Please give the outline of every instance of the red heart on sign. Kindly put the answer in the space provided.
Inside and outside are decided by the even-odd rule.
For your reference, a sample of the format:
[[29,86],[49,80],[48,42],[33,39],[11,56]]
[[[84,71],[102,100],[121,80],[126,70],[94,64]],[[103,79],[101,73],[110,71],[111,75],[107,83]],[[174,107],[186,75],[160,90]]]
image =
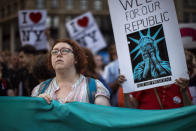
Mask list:
[[41,19],[42,18],[42,14],[39,12],[37,13],[30,13],[29,18],[30,16],[30,18],[34,23],[38,23]]
[[78,18],[77,24],[82,27],[86,27],[87,26],[89,21],[88,17],[84,16],[83,18],[79,19]]

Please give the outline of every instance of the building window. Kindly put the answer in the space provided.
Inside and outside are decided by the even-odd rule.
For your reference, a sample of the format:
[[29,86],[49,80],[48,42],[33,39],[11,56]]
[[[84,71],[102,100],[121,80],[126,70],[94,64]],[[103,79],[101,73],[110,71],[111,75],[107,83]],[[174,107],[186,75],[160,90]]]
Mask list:
[[196,7],[196,0],[188,0],[189,5],[193,7]]
[[46,27],[51,27],[51,17],[48,16],[46,20]]
[[73,19],[72,18],[71,16],[67,16],[66,18],[65,16],[65,24]]
[[51,0],[51,7],[54,8],[58,8],[59,6],[59,1],[57,0]]
[[45,1],[43,0],[37,0],[37,8],[39,9],[43,9],[45,4]]
[[59,24],[59,17],[57,15],[55,18],[54,16],[53,23],[53,27],[58,28]]
[[183,17],[183,21],[187,23],[188,22],[190,22],[190,13],[184,12]]
[[13,5],[13,12],[17,12],[18,10],[18,5],[19,4],[15,3]]
[[66,9],[69,10],[73,9],[74,8],[74,4],[73,0],[66,0]]
[[11,15],[11,8],[9,4],[7,7],[7,14],[8,16]]
[[183,3],[184,3],[184,7],[189,8],[191,8],[196,7],[196,0],[184,0]]
[[51,38],[56,39],[58,38],[58,32],[59,18],[58,16],[48,16],[46,21],[46,25],[50,30],[51,35],[50,33],[51,37]]
[[47,27],[58,28],[59,22],[59,17],[57,16],[48,16],[46,20],[46,25]]
[[5,9],[3,7],[0,11],[0,15],[2,15],[0,17],[3,18],[4,18],[5,14]]
[[83,10],[87,10],[88,8],[88,0],[80,0],[80,9]]
[[196,13],[192,13],[192,22],[196,22]]
[[99,10],[103,9],[103,1],[101,0],[94,0],[94,8],[95,10]]

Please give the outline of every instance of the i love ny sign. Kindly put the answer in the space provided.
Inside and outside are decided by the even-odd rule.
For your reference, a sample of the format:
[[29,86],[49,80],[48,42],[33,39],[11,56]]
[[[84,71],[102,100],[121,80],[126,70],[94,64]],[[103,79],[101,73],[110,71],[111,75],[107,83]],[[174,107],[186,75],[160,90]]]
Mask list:
[[86,13],[81,15],[66,23],[66,27],[69,33],[70,37],[74,40],[81,46],[87,47],[88,48],[94,53],[95,53],[104,48],[105,46],[106,48],[106,44],[102,35],[91,13],[89,12]]
[[47,14],[45,10],[22,10],[18,12],[20,36],[22,44],[22,45],[29,44],[34,45],[38,50],[41,49],[46,49],[47,47],[47,43],[45,33],[44,34],[46,27],[46,20]]

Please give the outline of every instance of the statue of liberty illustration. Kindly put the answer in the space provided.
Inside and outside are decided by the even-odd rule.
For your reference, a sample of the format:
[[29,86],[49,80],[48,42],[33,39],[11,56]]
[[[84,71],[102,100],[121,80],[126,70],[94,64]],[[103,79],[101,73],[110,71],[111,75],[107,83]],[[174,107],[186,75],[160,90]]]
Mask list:
[[156,39],[156,38],[162,28],[162,25],[156,32],[152,37],[150,33],[150,28],[148,28],[147,35],[143,35],[141,31],[139,31],[140,38],[139,40],[129,37],[127,38],[129,39],[136,43],[138,45],[129,53],[132,54],[137,51],[138,51],[133,60],[134,62],[141,53],[143,61],[140,62],[135,66],[134,71],[134,80],[136,81],[147,80],[161,77],[171,75],[171,70],[170,65],[168,61],[161,60],[160,56],[159,55],[160,52],[158,48],[157,44],[165,38],[166,37],[162,37],[158,39]]

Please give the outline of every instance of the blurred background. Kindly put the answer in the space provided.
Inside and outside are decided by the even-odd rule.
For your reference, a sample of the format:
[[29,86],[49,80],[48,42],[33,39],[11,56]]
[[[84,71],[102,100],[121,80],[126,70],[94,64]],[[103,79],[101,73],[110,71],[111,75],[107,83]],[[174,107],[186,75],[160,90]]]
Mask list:
[[[18,50],[21,46],[18,25],[18,10],[41,9],[46,9],[48,14],[47,19],[47,26],[50,30],[51,36],[54,39],[66,37],[68,36],[68,34],[65,27],[65,23],[73,18],[82,14],[88,11],[92,12],[93,15],[102,33],[107,44],[109,45],[114,42],[112,27],[110,18],[107,0],[1,0],[0,3],[0,51],[4,51],[7,50],[13,53]],[[196,23],[196,0],[174,0],[179,24],[184,23]],[[194,53],[195,48],[190,48]]]

